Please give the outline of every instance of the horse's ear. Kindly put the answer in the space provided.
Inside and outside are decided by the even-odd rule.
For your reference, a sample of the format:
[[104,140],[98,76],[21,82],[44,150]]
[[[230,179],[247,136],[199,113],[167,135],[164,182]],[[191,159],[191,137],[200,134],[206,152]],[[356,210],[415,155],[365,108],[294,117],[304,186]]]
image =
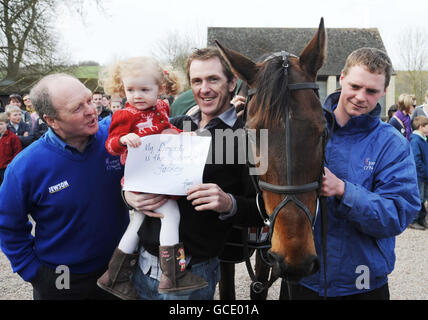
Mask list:
[[233,50],[224,47],[216,40],[214,40],[222,55],[230,65],[235,74],[245,82],[251,87],[255,80],[255,77],[258,71],[258,67],[253,61],[241,54]]
[[320,69],[324,62],[326,54],[326,33],[324,25],[324,20],[325,19],[321,18],[318,31],[313,38],[306,47],[305,47],[300,55],[300,66],[307,72],[315,77],[316,77],[318,70]]

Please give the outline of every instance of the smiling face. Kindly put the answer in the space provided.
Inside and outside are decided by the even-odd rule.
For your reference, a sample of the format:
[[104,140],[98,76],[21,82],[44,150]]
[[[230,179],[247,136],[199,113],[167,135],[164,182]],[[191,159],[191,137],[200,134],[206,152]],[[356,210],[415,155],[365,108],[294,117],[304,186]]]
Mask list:
[[154,77],[149,73],[142,73],[137,76],[128,76],[122,78],[125,93],[128,103],[140,110],[145,110],[150,108],[156,105],[158,97],[160,93],[160,89],[159,85]]
[[205,60],[193,60],[189,68],[189,77],[190,83],[196,102],[202,113],[202,118],[208,121],[223,113],[225,111],[230,107],[231,94],[234,90],[236,85],[236,78],[229,82],[228,81],[219,58],[215,57]]
[[21,107],[21,103],[18,99],[14,98],[12,98],[9,103],[10,105],[14,105],[20,107]]
[[16,112],[11,113],[9,117],[10,121],[15,125],[16,125],[20,123],[22,119],[22,113],[20,111],[16,111]]
[[345,125],[351,117],[358,116],[369,113],[375,108],[379,100],[386,94],[385,81],[385,75],[382,73],[372,73],[366,68],[360,65],[352,66],[346,75],[342,73],[340,77],[341,90],[341,94],[339,99],[338,106],[334,112],[340,125]]

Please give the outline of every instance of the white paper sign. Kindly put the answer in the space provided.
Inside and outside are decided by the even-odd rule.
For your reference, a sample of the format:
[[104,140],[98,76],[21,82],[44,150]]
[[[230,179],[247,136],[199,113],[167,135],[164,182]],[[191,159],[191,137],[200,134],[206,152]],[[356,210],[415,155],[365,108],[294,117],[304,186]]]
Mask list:
[[124,190],[159,194],[174,195],[186,195],[186,191],[190,186],[202,183],[202,177],[210,145],[211,137],[203,137],[187,135],[183,135],[157,134],[143,137],[141,138],[142,144],[137,148],[128,147],[128,153],[125,166],[124,183]]

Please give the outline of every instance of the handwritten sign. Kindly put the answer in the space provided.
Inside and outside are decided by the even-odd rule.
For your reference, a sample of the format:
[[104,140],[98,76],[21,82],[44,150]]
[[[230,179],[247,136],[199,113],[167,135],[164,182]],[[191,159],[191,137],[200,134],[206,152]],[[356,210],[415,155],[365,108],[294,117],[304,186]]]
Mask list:
[[137,148],[128,147],[128,154],[125,167],[124,185],[123,190],[170,195],[186,195],[186,191],[190,186],[202,183],[202,176],[210,145],[211,137],[205,137],[185,135],[160,134],[147,136],[141,138],[142,144]]

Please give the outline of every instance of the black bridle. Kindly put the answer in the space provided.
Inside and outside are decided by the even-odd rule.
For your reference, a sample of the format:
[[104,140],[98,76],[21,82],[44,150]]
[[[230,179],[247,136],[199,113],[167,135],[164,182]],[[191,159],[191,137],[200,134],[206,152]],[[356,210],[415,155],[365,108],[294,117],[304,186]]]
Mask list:
[[[308,219],[313,230],[317,216],[318,206],[321,201],[322,226],[322,230],[324,261],[324,275],[325,279],[324,294],[326,298],[326,237],[327,231],[326,208],[325,198],[320,197],[320,191],[322,179],[324,172],[324,165],[322,164],[318,180],[302,185],[292,185],[292,177],[291,144],[290,113],[289,96],[291,91],[313,89],[319,98],[318,88],[318,84],[314,82],[288,83],[289,73],[289,57],[297,57],[285,51],[280,52],[272,54],[262,62],[265,62],[276,57],[282,57],[282,69],[284,74],[286,94],[285,109],[285,127],[286,131],[285,135],[286,143],[287,185],[275,185],[261,180],[259,176],[255,175],[250,175],[252,181],[256,192],[256,201],[259,213],[265,224],[269,228],[268,239],[270,244],[272,238],[275,222],[280,211],[289,203],[293,203],[303,211]],[[260,206],[260,198],[264,191],[285,195],[285,197],[276,207],[270,215],[266,211],[264,205]],[[314,216],[310,211],[307,206],[296,197],[297,194],[307,193],[317,191],[317,206]],[[247,261],[247,268],[253,281],[252,288],[255,292],[260,292],[267,288],[269,288],[276,279],[271,278],[265,285],[256,280],[253,272],[248,267],[251,267],[248,257]],[[325,149],[329,136],[329,131],[325,128],[322,138],[322,158],[324,163],[325,155]],[[257,88],[249,89],[244,111],[244,120],[246,120],[247,110],[248,103],[257,92]],[[250,166],[249,160],[246,165]]]

